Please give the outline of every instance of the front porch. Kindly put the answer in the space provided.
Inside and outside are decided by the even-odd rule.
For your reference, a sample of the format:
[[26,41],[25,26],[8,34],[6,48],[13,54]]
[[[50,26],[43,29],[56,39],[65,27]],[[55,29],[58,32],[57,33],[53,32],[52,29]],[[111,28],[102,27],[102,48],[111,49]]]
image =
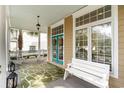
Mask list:
[[[42,6],[30,6],[11,6],[7,9],[6,6],[0,6],[0,19],[1,17],[0,26],[0,46],[1,44],[0,51],[0,87],[6,87],[7,78],[10,73],[8,69],[8,65],[9,65],[11,61],[15,63],[16,67],[15,71],[18,75],[18,88],[59,88],[57,87],[66,88],[96,88],[95,83],[89,84],[87,77],[93,76],[97,78],[90,78],[93,82],[94,81],[106,84],[102,79],[106,80],[108,85],[109,81],[109,87],[124,87],[124,77],[123,73],[124,71],[123,67],[124,67],[123,57],[124,53],[124,31],[123,33],[124,25],[124,6],[116,5],[94,5],[96,6],[88,5],[81,5],[73,6],[75,5],[68,6],[70,5],[60,6],[48,6],[50,5]],[[77,61],[83,65],[81,67],[78,63],[78,68],[76,68],[79,76],[86,76],[87,81],[71,75],[66,79],[68,80],[63,80],[64,71],[68,66],[69,63],[72,63],[72,59],[76,59]],[[93,66],[104,68],[102,64],[106,65],[111,68],[102,73],[103,70],[96,68],[92,71],[92,67],[89,66],[92,64],[98,64]],[[46,52],[45,55],[41,54],[40,55],[41,47],[45,45]],[[42,33],[47,34],[45,43],[40,41],[45,37],[41,38]],[[41,23],[43,29],[37,31],[36,24]],[[25,38],[23,38],[24,43],[22,45],[22,41],[23,40],[19,40],[19,36],[23,34]],[[37,14],[39,14],[41,19],[37,22],[36,21]],[[11,13],[9,15],[4,11],[8,11]],[[86,65],[88,66],[84,66],[83,62],[87,62]],[[15,52],[14,56],[10,54]],[[104,75],[109,77],[105,79]],[[21,41],[21,45],[17,42]],[[99,77],[95,75],[99,73]],[[29,16],[29,12],[32,14]],[[17,33],[13,33],[14,30]],[[10,34],[13,34],[12,38]],[[98,78],[102,78],[101,81]],[[11,80],[10,84],[11,86],[12,82]],[[23,53],[20,55],[21,51]],[[75,70],[70,70],[73,72]],[[8,23],[12,23],[11,25]],[[83,71],[81,75],[81,71]],[[82,67],[89,67],[85,68]],[[106,74],[104,73],[109,72]],[[23,21],[20,20],[23,19]],[[90,70],[90,76],[89,73]]]
[[27,59],[26,61],[21,64],[16,64],[16,71],[18,74],[18,84],[17,88],[95,88],[97,87],[93,85],[74,76],[69,76],[67,80],[63,80],[64,73],[64,69],[56,66],[51,63],[49,63],[48,64],[47,59],[45,56],[43,59],[43,56],[39,62],[38,63],[36,58]]

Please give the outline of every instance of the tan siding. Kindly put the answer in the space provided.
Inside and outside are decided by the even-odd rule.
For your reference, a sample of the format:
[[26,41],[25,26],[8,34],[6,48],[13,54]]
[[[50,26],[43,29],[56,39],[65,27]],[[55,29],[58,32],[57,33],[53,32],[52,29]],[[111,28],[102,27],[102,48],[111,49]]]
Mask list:
[[118,32],[119,35],[119,39],[118,37],[119,41],[119,78],[118,79],[110,78],[110,86],[113,87],[124,87],[124,6],[119,6],[118,9],[118,17],[119,15],[118,21],[119,25],[118,23],[119,27],[118,30],[119,28],[119,34]]
[[48,60],[50,63],[50,37],[51,29],[52,28],[48,27],[48,38],[47,36],[48,43],[47,41],[48,45],[47,43],[48,55]]
[[72,58],[72,55],[73,51],[72,53],[73,49],[73,21],[72,16],[67,17],[65,19],[65,24],[64,22],[65,26],[64,37],[64,56],[65,66],[66,68],[66,64],[70,63]]
[[119,86],[116,87],[124,87],[124,74],[123,76],[124,72],[124,59],[123,61],[124,55],[124,32],[123,34],[124,30],[124,6],[119,6],[119,11],[118,9],[119,17],[119,42],[120,40],[119,45],[119,77],[118,82],[120,83]]

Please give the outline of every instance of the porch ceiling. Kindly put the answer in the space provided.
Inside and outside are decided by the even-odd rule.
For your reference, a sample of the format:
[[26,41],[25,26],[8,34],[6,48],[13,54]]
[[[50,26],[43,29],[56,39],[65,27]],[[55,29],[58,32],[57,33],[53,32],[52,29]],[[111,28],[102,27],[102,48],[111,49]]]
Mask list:
[[36,31],[36,26],[35,26],[37,22],[37,15],[40,15],[40,23],[42,26],[41,30],[42,32],[46,32],[47,30],[47,26],[65,17],[66,16],[71,14],[76,11],[82,7],[84,7],[84,5],[20,5],[22,6],[12,5],[14,6],[10,6],[10,22],[12,27],[15,27],[21,29],[27,30]]

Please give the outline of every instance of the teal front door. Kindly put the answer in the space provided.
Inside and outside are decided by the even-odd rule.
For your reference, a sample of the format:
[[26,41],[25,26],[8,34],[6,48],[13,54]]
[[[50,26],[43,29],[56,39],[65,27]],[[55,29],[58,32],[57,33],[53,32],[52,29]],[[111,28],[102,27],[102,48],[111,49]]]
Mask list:
[[63,64],[63,34],[59,35],[52,36],[52,61],[58,63],[59,64]]

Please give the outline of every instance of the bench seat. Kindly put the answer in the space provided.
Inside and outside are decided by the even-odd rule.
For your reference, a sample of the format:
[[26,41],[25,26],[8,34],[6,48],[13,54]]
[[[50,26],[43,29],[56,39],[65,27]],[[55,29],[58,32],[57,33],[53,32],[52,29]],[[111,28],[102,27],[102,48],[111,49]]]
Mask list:
[[67,76],[68,78],[69,73],[78,77],[86,81],[95,85],[99,87],[109,87],[108,80],[109,82],[109,65],[97,63],[92,62],[88,63],[90,62],[85,62],[78,59],[72,59],[72,63],[67,65],[69,66],[65,69],[64,80],[66,80]]

